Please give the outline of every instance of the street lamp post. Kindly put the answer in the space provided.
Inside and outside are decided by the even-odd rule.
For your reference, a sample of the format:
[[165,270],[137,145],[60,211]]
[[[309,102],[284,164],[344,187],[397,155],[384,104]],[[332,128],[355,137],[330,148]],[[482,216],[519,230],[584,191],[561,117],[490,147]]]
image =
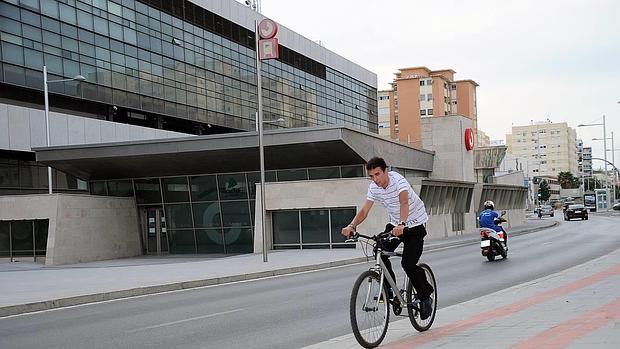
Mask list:
[[[604,148],[605,154],[609,151],[613,152],[612,153],[612,162],[611,160],[612,167],[614,167],[613,173],[612,194],[613,192],[612,201],[612,206],[614,202],[615,204],[616,196],[616,192],[617,174],[615,170],[615,164],[614,143],[614,134],[612,130],[611,134],[611,138],[594,138],[592,139],[593,141],[598,140],[596,141],[601,140],[605,141],[607,139],[611,139],[611,149],[606,149],[608,148]],[[607,170],[605,173],[606,182],[609,180]],[[607,165],[607,161],[605,156],[605,165]]]
[[606,144],[606,126],[605,115],[603,115],[603,122],[601,123],[585,124],[579,124],[577,127],[599,126],[603,126],[603,133],[604,149],[605,169],[605,186],[607,190],[608,188],[608,177],[606,149],[607,149]]
[[[69,79],[64,79],[48,81],[47,76],[47,69],[45,65],[43,67],[44,94],[44,108],[45,112],[46,132],[46,144],[48,148],[51,144],[50,132],[49,115],[49,105],[48,88],[48,84],[53,83],[72,81],[76,81],[80,82],[86,80],[85,76],[79,75]],[[52,185],[52,168],[48,165],[48,193],[52,194],[53,190]]]

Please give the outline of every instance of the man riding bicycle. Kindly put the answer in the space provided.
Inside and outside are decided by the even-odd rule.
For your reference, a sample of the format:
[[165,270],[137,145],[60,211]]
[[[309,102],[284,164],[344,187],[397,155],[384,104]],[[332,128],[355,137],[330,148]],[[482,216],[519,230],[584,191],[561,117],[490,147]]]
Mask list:
[[[365,220],[375,201],[381,203],[388,212],[390,222],[386,226],[386,232],[391,231],[393,235],[399,238],[383,247],[387,251],[394,251],[402,240],[404,245],[401,263],[404,270],[411,281],[420,300],[420,318],[424,320],[430,316],[433,309],[431,295],[434,290],[427,280],[424,270],[417,265],[423,250],[424,237],[427,233],[424,225],[428,220],[424,204],[404,177],[395,171],[387,171],[387,166],[383,158],[373,157],[366,165],[367,173],[372,181],[369,185],[366,200],[362,208],[347,227],[343,228],[341,233],[348,238],[355,232],[356,227]],[[382,256],[383,261],[394,281],[396,279],[388,256]]]

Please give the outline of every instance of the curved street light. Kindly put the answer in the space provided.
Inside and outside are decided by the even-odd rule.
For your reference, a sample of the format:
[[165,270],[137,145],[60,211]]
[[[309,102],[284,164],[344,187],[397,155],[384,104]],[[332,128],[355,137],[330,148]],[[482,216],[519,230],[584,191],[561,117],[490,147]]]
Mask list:
[[[45,116],[46,128],[46,144],[49,148],[51,144],[50,134],[49,117],[49,109],[48,84],[53,83],[65,82],[72,81],[82,82],[87,80],[84,76],[80,75],[76,75],[75,77],[67,79],[63,79],[55,80],[48,81],[47,76],[47,69],[45,65],[43,67],[44,93]],[[53,190],[52,185],[52,168],[48,165],[48,193],[52,194]]]

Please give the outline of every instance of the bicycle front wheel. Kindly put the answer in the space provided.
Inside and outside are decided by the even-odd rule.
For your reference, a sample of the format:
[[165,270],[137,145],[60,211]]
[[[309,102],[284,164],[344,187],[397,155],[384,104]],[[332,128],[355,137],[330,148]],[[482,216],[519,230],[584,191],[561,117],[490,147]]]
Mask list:
[[359,276],[353,287],[350,300],[350,317],[352,329],[355,337],[359,344],[366,348],[373,348],[379,345],[385,337],[388,328],[390,311],[389,308],[389,303],[385,289],[385,287],[381,288],[379,275],[373,271],[366,271]]
[[[416,330],[422,332],[428,330],[434,322],[437,306],[437,287],[435,277],[429,265],[423,263],[418,265],[420,267],[424,270],[428,283],[432,286],[433,290],[430,296],[432,300],[432,312],[429,317],[423,320],[421,319],[419,311],[419,303],[417,303],[416,308],[408,305],[408,312],[411,323]],[[409,280],[406,292],[406,300],[409,305],[419,300],[416,295],[412,285],[411,280]]]

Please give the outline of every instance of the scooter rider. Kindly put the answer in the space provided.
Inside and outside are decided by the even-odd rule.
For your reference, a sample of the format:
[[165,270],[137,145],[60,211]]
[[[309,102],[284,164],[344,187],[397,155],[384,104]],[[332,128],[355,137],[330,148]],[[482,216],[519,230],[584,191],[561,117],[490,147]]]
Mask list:
[[484,201],[484,206],[485,210],[480,213],[479,220],[481,228],[487,228],[495,230],[497,232],[504,232],[504,241],[507,251],[508,249],[507,243],[508,237],[507,232],[500,226],[495,222],[501,222],[500,214],[494,210],[494,202],[490,200]]

